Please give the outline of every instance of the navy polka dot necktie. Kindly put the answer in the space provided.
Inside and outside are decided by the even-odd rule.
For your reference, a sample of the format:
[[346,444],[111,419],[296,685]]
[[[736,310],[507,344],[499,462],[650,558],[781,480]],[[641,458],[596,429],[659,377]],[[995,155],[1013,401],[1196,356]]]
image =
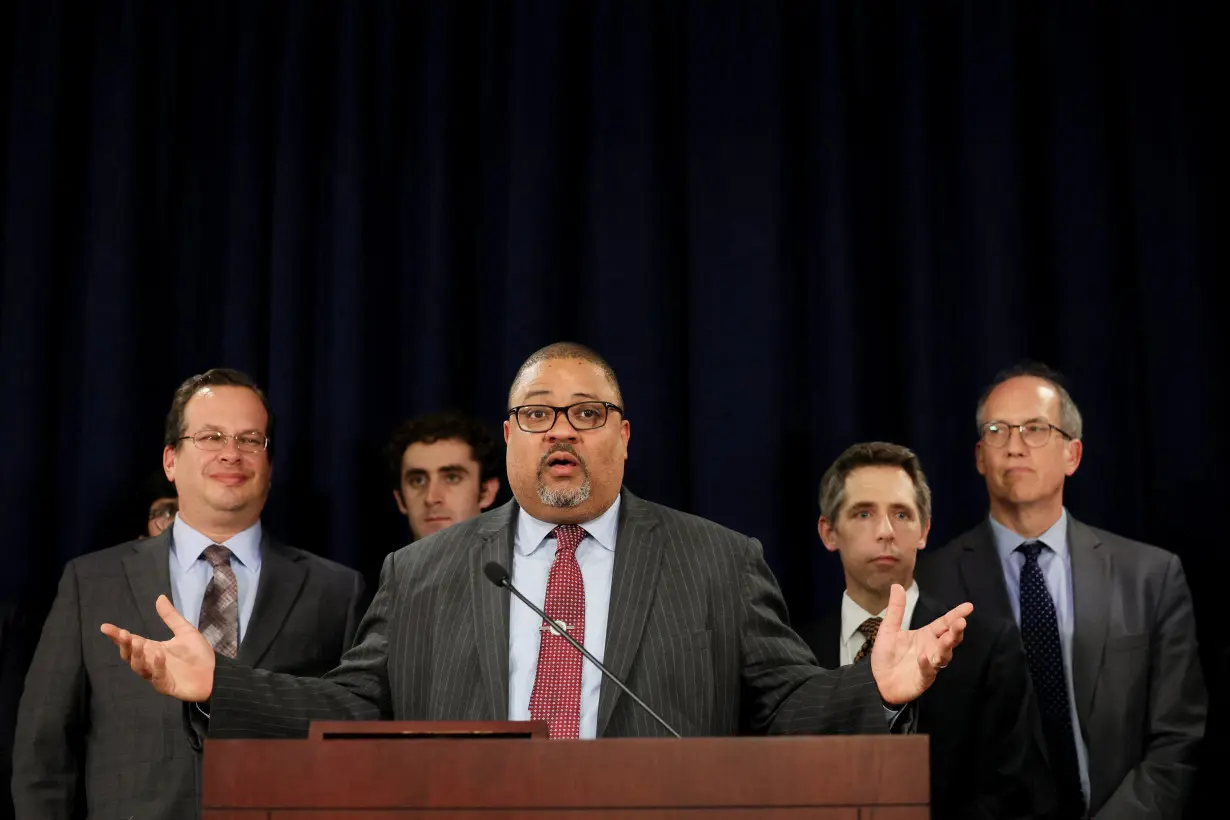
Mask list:
[[1050,764],[1056,783],[1062,817],[1083,817],[1085,810],[1056,611],[1039,564],[1039,555],[1046,546],[1040,542],[1026,542],[1016,549],[1026,557],[1020,578],[1020,627],[1030,673],[1039,705]]

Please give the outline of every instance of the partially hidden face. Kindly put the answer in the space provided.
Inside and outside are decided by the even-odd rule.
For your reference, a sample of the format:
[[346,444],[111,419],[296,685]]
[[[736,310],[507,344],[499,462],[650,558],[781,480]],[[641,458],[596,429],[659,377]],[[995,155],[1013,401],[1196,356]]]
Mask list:
[[174,497],[164,497],[153,500],[150,505],[148,512],[147,535],[152,538],[162,533],[173,521],[178,509],[178,499]]

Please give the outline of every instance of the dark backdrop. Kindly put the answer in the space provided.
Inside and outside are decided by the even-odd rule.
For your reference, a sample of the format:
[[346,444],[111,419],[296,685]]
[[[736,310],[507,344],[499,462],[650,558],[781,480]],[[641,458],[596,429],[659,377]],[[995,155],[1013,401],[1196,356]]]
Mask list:
[[841,574],[814,534],[816,482],[827,463],[854,440],[892,439],[919,451],[935,488],[934,548],[984,515],[984,491],[972,465],[974,399],[995,370],[1030,356],[1062,369],[1086,416],[1086,457],[1067,498],[1080,519],[1178,551],[1195,589],[1206,650],[1221,640],[1216,602],[1225,574],[1225,424],[1215,400],[1228,333],[1212,284],[1225,265],[1219,204],[1225,191],[1224,48],[1208,4],[725,2],[114,2],[87,4],[26,0],[0,10],[0,499],[5,596],[51,590],[65,559],[133,536],[143,524],[130,487],[159,463],[161,422],[176,384],[215,364],[245,368],[267,386],[280,418],[269,528],[289,541],[371,572],[406,536],[385,486],[377,451],[396,420],[452,405],[499,424],[511,375],[527,353],[550,340],[578,339],[608,355],[623,381],[633,433],[627,484],[640,494],[761,537],[798,620],[831,606]]

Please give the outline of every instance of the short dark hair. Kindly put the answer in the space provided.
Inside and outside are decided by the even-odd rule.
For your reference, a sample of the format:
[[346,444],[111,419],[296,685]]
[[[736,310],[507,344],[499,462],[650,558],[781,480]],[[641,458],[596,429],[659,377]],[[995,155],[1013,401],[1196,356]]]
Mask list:
[[1022,377],[1033,377],[1047,382],[1055,389],[1060,401],[1060,427],[1074,440],[1081,440],[1083,432],[1083,422],[1081,414],[1076,404],[1065,387],[1063,375],[1043,363],[1035,361],[1026,361],[998,373],[979,398],[976,409],[976,424],[979,436],[981,435],[985,407],[991,393],[1002,384],[1012,379]]
[[275,415],[266,395],[250,376],[238,370],[227,368],[213,368],[205,372],[189,377],[176,390],[166,420],[164,434],[164,445],[178,450],[181,443],[181,438],[186,435],[184,415],[187,403],[201,388],[215,386],[235,386],[249,389],[260,399],[267,413],[267,424],[264,433],[269,442],[267,452],[272,460],[275,438]]
[[139,488],[140,502],[146,509],[154,501],[161,498],[177,498],[177,489],[173,483],[167,479],[164,473],[161,469],[155,472],[151,472],[141,483]]
[[484,424],[472,417],[453,411],[446,411],[416,417],[403,422],[395,428],[385,449],[385,455],[392,484],[395,489],[400,489],[402,460],[406,450],[415,443],[432,444],[439,441],[454,439],[461,440],[470,446],[474,460],[480,465],[480,483],[501,476],[502,455],[495,439]]
[[916,503],[921,520],[926,523],[931,517],[931,491],[917,455],[907,447],[887,442],[870,442],[856,444],[846,449],[825,472],[820,485],[819,499],[821,514],[831,521],[835,521],[845,500],[845,487],[848,476],[855,470],[863,467],[884,466],[901,468],[910,478],[914,486]]
[[550,344],[536,351],[521,364],[514,377],[509,390],[509,406],[512,406],[512,393],[527,369],[540,362],[566,359],[579,360],[595,365],[602,371],[615,393],[616,402],[626,410],[618,380],[613,368],[601,355],[591,348],[575,342],[562,341]]

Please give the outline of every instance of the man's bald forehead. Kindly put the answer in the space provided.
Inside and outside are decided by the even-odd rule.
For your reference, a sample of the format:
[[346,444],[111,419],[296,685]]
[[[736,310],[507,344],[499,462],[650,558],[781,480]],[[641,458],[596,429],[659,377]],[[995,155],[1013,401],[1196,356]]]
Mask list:
[[581,344],[570,342],[557,342],[540,349],[525,360],[518,370],[510,387],[508,402],[511,407],[515,401],[514,397],[528,373],[539,365],[551,361],[576,361],[592,365],[602,372],[614,392],[615,402],[623,406],[622,393],[614,370],[602,356],[592,349]]

